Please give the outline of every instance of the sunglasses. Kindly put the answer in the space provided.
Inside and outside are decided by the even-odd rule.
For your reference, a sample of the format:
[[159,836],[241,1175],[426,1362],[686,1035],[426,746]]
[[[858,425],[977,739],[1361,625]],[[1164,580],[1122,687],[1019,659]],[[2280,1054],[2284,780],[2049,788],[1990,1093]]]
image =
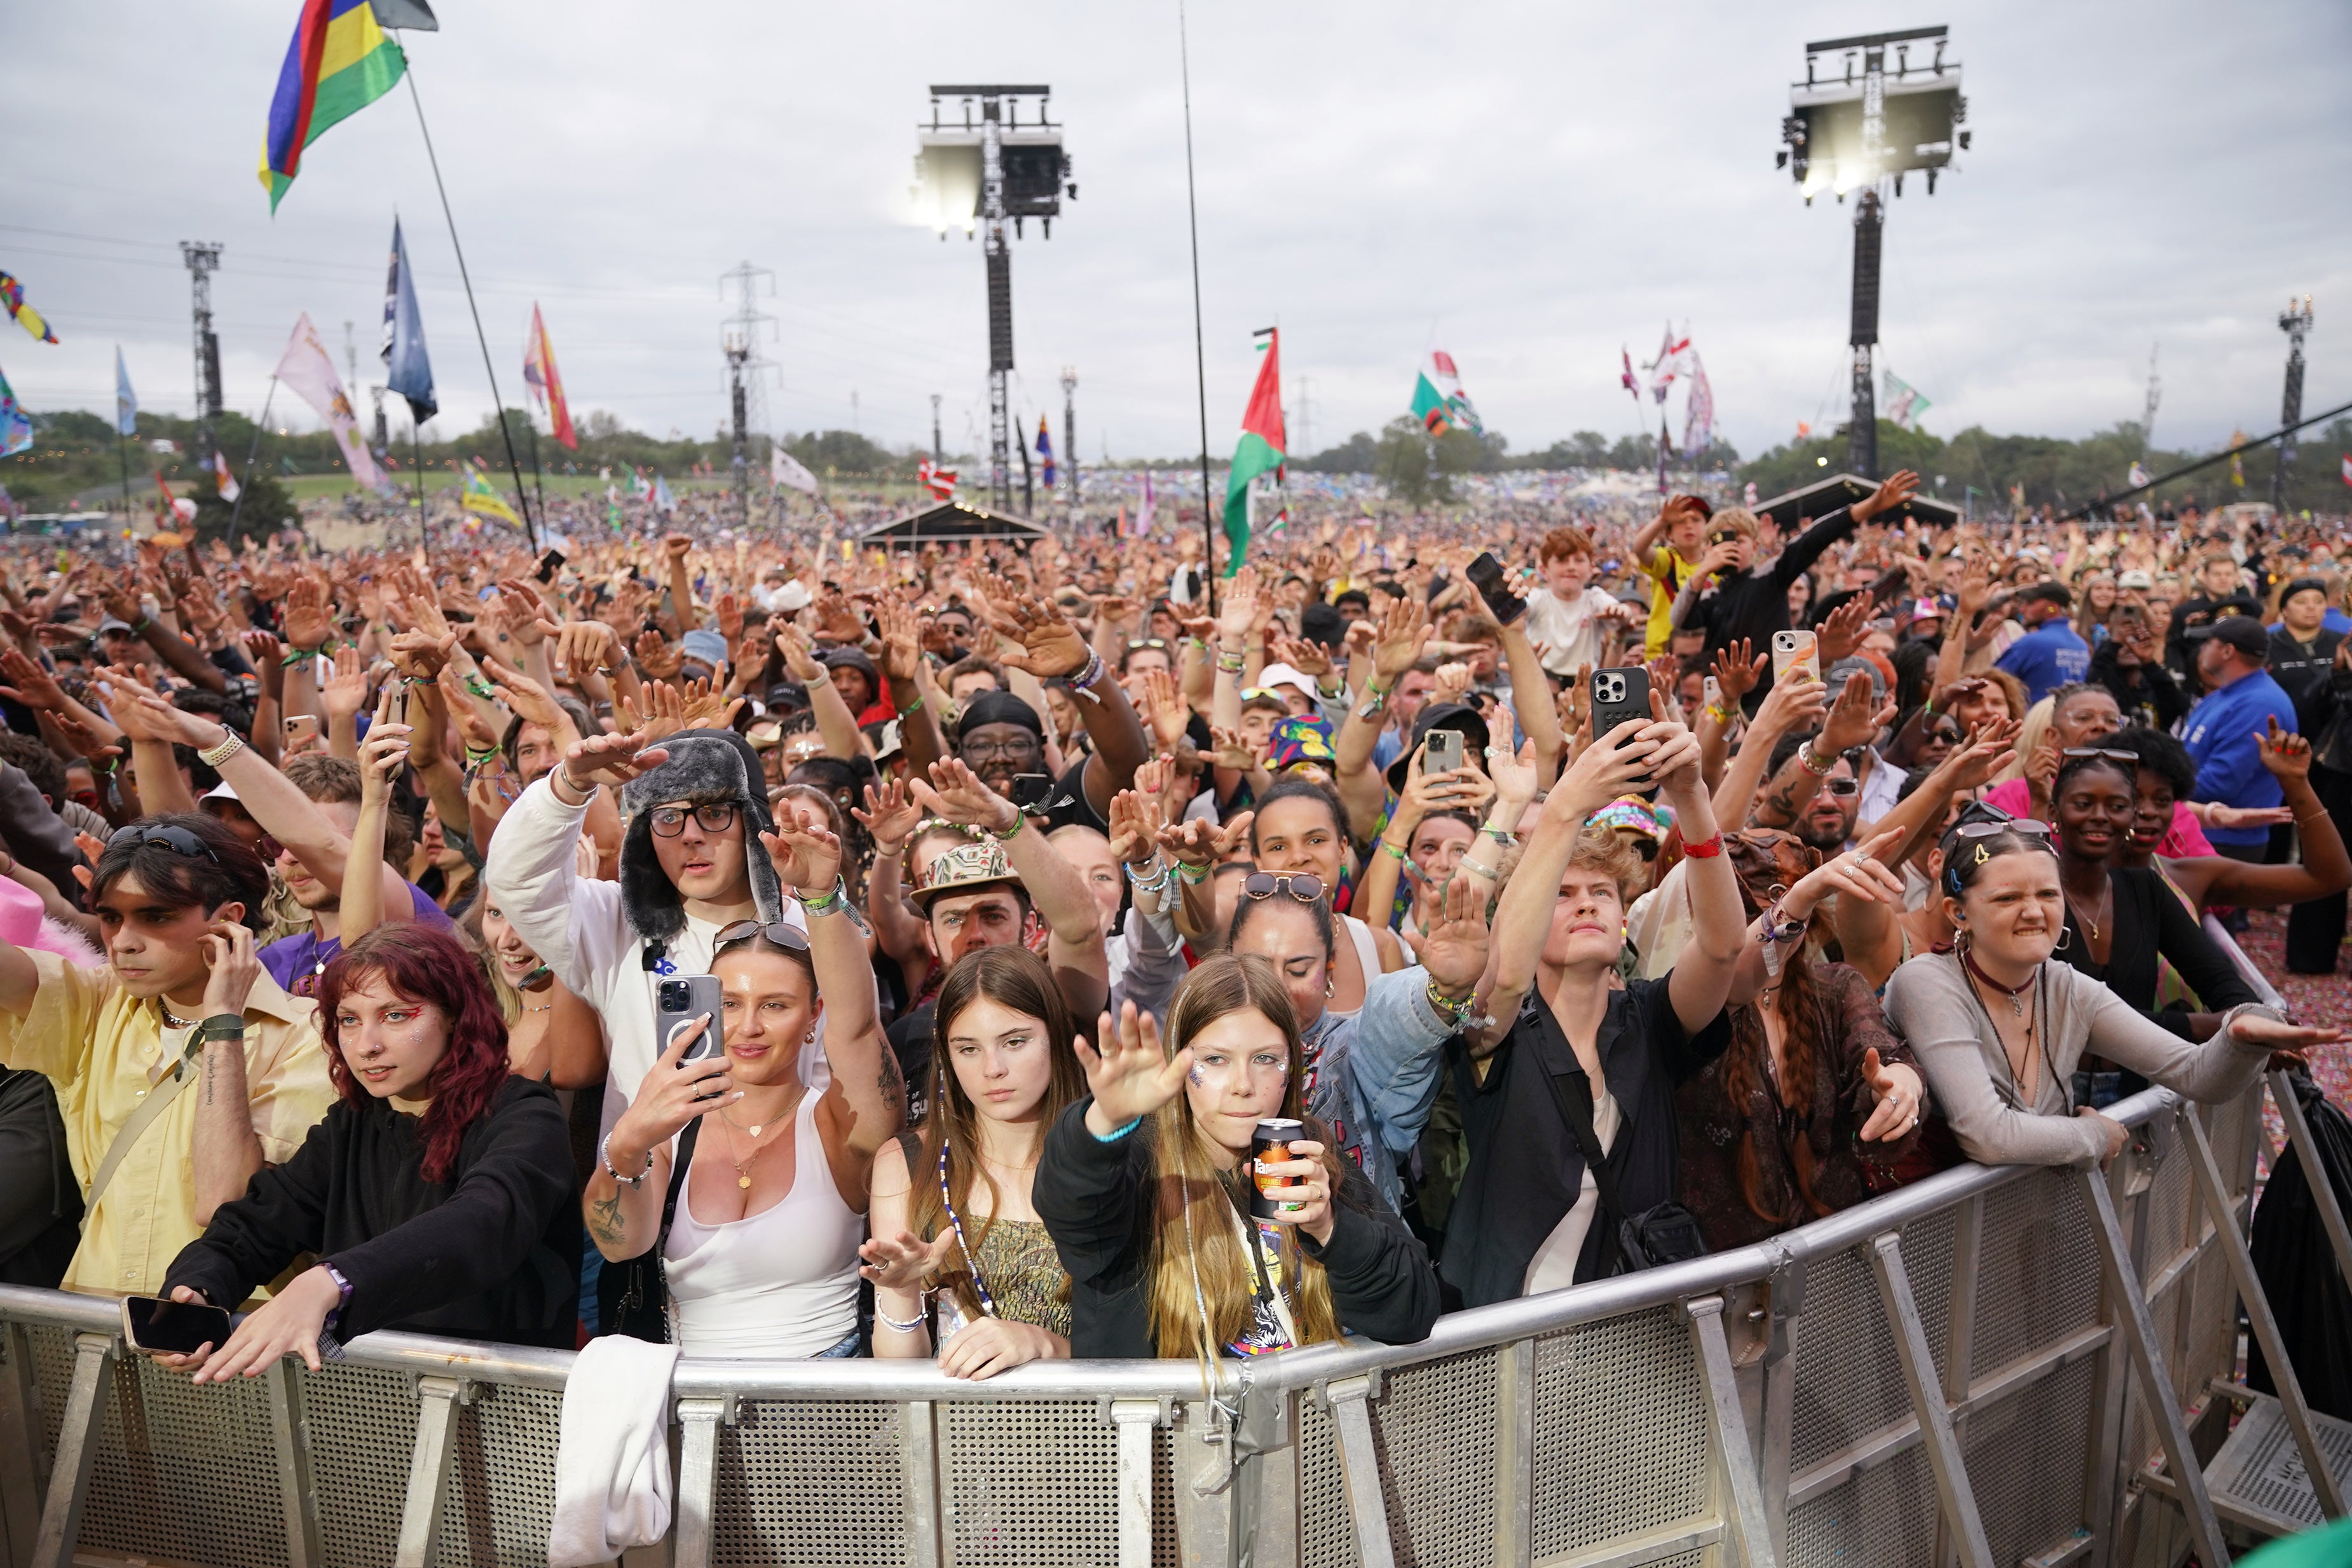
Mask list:
[[127,844],[161,846],[186,857],[209,859],[216,864],[221,863],[216,852],[190,831],[176,826],[133,824],[115,831],[106,841],[109,851]]
[[2125,749],[2093,747],[2071,747],[2063,749],[2060,755],[2063,759],[2075,760],[2104,758],[2120,763],[2129,769],[2137,768],[2139,759],[2137,753]]
[[795,927],[782,922],[764,923],[754,920],[739,920],[720,928],[714,940],[714,950],[762,936],[774,945],[796,953],[810,952],[810,944],[804,933]]
[[1831,795],[1842,797],[1853,796],[1858,793],[1859,781],[1852,779],[1831,779],[1825,781],[1825,787]]
[[714,833],[724,832],[734,824],[738,807],[730,802],[700,804],[691,808],[666,807],[657,808],[649,814],[651,831],[657,836],[674,838],[682,832],[689,814],[705,831]]
[[1954,831],[1958,838],[1971,841],[1994,837],[2006,833],[2019,833],[2042,840],[2046,843],[2052,831],[2050,825],[2037,820],[2022,818],[2011,818],[2000,821],[1972,821],[1959,824]]
[[1131,640],[1128,644],[1129,650],[1142,650],[1154,649],[1165,651],[1171,645],[1166,640],[1155,637]]
[[1957,745],[1962,740],[1962,733],[1957,726],[1936,726],[1929,732],[1928,738],[1948,744]]
[[1314,904],[1325,895],[1327,889],[1319,877],[1312,873],[1276,873],[1254,872],[1243,883],[1243,894],[1255,900],[1262,900],[1280,892],[1303,904]]

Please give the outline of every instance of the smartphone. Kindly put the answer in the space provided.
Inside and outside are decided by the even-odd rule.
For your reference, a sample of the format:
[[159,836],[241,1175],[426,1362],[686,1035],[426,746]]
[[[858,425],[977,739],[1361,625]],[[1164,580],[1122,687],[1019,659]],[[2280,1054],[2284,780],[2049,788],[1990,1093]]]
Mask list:
[[1786,678],[1792,670],[1801,669],[1818,682],[1822,676],[1816,636],[1812,631],[1784,630],[1774,633],[1772,641],[1772,663],[1775,681]]
[[285,745],[290,749],[316,739],[318,733],[318,720],[315,715],[289,715],[283,723]]
[[566,556],[559,549],[550,549],[541,559],[535,580],[543,584],[551,582],[557,573],[566,562]]
[[395,684],[388,711],[389,722],[404,725],[409,724],[409,715],[411,689],[404,679]]
[[1649,671],[1638,665],[1593,671],[1591,677],[1591,689],[1593,733],[1596,737],[1605,737],[1612,729],[1629,720],[1652,721]]
[[1464,767],[1464,736],[1459,730],[1437,729],[1427,733],[1422,769],[1423,773],[1442,773]]
[[1042,810],[1050,798],[1054,788],[1054,779],[1050,775],[1042,773],[1024,773],[1014,776],[1012,785],[1011,800],[1024,811]]
[[145,1355],[191,1354],[208,1344],[216,1350],[226,1343],[233,1331],[230,1315],[225,1309],[200,1303],[184,1303],[154,1297],[129,1296],[121,1302],[125,1340],[134,1352]]
[[721,982],[713,975],[666,977],[656,985],[656,1040],[666,1051],[675,1028],[700,1014],[709,1017],[699,1038],[689,1045],[679,1063],[718,1057],[723,1053],[722,1011],[723,997]]
[[1509,591],[1504,568],[1491,551],[1483,551],[1466,567],[1466,576],[1476,589],[1498,623],[1508,625],[1517,621],[1526,611],[1526,601]]
[[1719,679],[1711,674],[1703,679],[1703,701],[1706,706],[1719,707],[1722,703],[1722,695]]

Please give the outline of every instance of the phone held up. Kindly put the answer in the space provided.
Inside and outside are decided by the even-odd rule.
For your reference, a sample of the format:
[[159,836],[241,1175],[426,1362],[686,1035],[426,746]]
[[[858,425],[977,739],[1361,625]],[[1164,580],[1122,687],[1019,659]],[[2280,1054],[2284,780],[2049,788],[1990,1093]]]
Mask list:
[[310,713],[287,716],[283,722],[284,740],[288,748],[297,747],[315,740],[319,733],[318,717]]
[[231,1315],[224,1309],[198,1302],[181,1302],[155,1297],[128,1296],[121,1303],[125,1341],[135,1353],[146,1355],[192,1354],[209,1344],[215,1351],[226,1344],[232,1332]]
[[1465,574],[1477,591],[1498,623],[1507,626],[1518,619],[1527,610],[1526,601],[1509,591],[1505,569],[1492,551],[1483,551],[1465,568]]
[[678,1064],[721,1056],[723,1050],[722,1017],[723,993],[720,981],[713,975],[672,977],[659,980],[656,988],[656,1037],[666,1051],[676,1029],[698,1015],[707,1015],[709,1021],[684,1052]]
[[541,558],[535,580],[543,584],[552,581],[566,561],[565,554],[560,549],[551,549]]
[[[1629,721],[1648,722],[1653,718],[1650,701],[1651,686],[1649,672],[1642,666],[1601,669],[1591,672],[1590,692],[1593,735],[1597,741],[1607,737],[1614,728]],[[1652,781],[1639,780],[1644,786]]]
[[1812,631],[1784,630],[1774,632],[1771,648],[1773,672],[1776,682],[1787,678],[1792,670],[1802,670],[1817,683],[1822,678],[1816,636]]
[[1425,737],[1425,748],[1421,770],[1425,774],[1443,773],[1464,767],[1464,737],[1461,731],[1450,729],[1432,729]]

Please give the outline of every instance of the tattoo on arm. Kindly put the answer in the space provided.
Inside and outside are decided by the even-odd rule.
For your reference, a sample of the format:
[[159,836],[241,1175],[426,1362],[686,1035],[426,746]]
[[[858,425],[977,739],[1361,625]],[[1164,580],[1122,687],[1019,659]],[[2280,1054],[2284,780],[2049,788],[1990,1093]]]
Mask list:
[[210,1051],[205,1051],[203,1055],[204,1066],[205,1103],[209,1106],[215,1103],[216,1057]]
[[611,1198],[591,1201],[588,1227],[598,1239],[618,1245],[625,1238],[625,1228],[620,1219],[621,1198],[617,1191]]
[[893,1051],[887,1044],[881,1054],[881,1063],[877,1082],[877,1088],[885,1106],[896,1107],[902,1103],[904,1095],[903,1082],[900,1069]]

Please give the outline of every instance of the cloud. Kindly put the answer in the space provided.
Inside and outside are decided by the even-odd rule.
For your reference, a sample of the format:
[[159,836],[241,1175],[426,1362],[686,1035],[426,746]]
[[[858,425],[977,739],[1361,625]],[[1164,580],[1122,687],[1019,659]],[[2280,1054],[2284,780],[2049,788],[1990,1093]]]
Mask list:
[[[903,197],[931,80],[1050,81],[1082,193],[1051,238],[1015,246],[1016,417],[1059,407],[1059,370],[1076,369],[1081,456],[1181,454],[1198,445],[1181,115],[1173,7],[939,4],[812,11],[737,4],[647,8],[589,0],[562,9],[448,5],[442,33],[409,38],[505,401],[521,402],[520,343],[533,299],[542,304],[575,409],[608,408],[648,430],[709,434],[727,416],[719,275],[746,257],[776,273],[772,427],[847,426],[892,443],[927,442],[935,392],[950,446],[971,447],[985,430],[985,330],[980,246],[908,225]],[[1450,349],[1484,414],[1524,450],[1584,427],[1625,434],[1638,416],[1615,382],[1620,343],[1643,355],[1667,318],[1688,324],[1706,361],[1725,433],[1750,452],[1842,413],[1851,207],[1804,204],[1771,160],[1803,42],[1878,22],[1848,5],[1633,11],[1548,5],[1202,4],[1190,9],[1211,445],[1227,447],[1252,376],[1250,329],[1281,323],[1294,413],[1319,447],[1394,415],[1428,347]],[[2080,434],[2139,414],[2149,344],[2163,341],[2162,442],[2211,444],[2276,413],[2283,345],[2273,318],[2290,291],[2319,297],[2307,407],[2352,394],[2330,351],[2330,302],[2352,296],[2342,192],[2352,183],[2352,113],[2338,89],[2352,27],[2341,7],[2309,2],[2231,15],[2162,0],[2141,6],[1979,5],[1950,16],[1977,143],[1931,200],[1912,183],[1888,216],[1884,361],[1936,402],[1929,424]],[[0,83],[27,148],[0,173],[0,258],[50,314],[65,344],[0,347],[0,362],[32,406],[109,408],[118,340],[148,407],[193,405],[183,236],[225,244],[215,294],[229,402],[252,412],[299,309],[339,349],[350,319],[370,379],[392,212],[405,217],[448,432],[488,411],[488,385],[405,87],[317,141],[273,223],[253,166],[294,3],[232,0],[211,8],[38,6],[16,21]]]

